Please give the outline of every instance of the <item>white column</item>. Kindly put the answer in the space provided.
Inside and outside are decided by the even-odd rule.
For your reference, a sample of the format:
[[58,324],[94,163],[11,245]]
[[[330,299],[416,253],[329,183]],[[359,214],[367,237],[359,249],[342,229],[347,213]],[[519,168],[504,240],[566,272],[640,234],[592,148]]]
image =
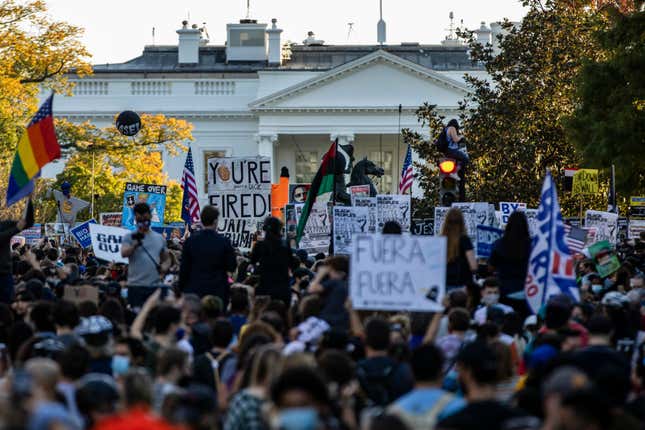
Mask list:
[[[330,135],[330,139],[332,142],[338,139],[338,145],[341,146],[353,144],[355,137],[353,133],[343,132],[339,132],[337,133],[333,133]],[[351,171],[345,175],[345,184],[349,184],[351,177]]]
[[276,182],[277,175],[276,174],[277,168],[276,164],[277,160],[275,149],[278,143],[278,135],[270,133],[260,133],[256,135],[256,141],[258,145],[258,156],[266,156],[271,159],[272,173],[272,182]]

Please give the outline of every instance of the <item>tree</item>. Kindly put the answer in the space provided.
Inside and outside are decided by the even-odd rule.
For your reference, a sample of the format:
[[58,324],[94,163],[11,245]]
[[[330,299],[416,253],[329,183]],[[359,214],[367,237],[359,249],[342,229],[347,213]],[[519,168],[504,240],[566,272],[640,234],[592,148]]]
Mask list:
[[[163,171],[162,148],[172,155],[187,150],[185,142],[193,139],[191,132],[193,126],[185,121],[158,115],[141,115],[143,128],[136,137],[130,138],[122,135],[112,126],[102,129],[88,122],[76,125],[64,119],[56,120],[56,129],[60,144],[69,157],[63,172],[59,174],[51,187],[56,188],[64,181],[71,182],[73,195],[91,202],[92,190],[97,197],[95,203],[95,217],[101,212],[121,211],[125,182],[132,182],[168,185],[167,193],[165,222],[180,221],[181,203],[181,189],[177,181],[170,180]],[[56,209],[51,199],[41,198],[36,205],[41,211],[43,220],[54,220]]]
[[596,39],[602,49],[604,55],[595,61],[591,60],[584,64],[577,80],[576,108],[569,121],[568,136],[580,150],[586,165],[603,168],[614,164],[616,168],[616,189],[625,196],[645,194],[645,167],[642,152],[645,147],[645,80],[642,75],[645,68],[645,11],[623,12],[613,7],[605,9],[611,22],[609,26],[596,34]]
[[[38,107],[38,94],[41,89],[67,93],[71,88],[65,77],[71,70],[82,77],[92,71],[88,63],[89,54],[80,42],[81,29],[66,23],[52,20],[47,14],[45,1],[39,0],[20,1],[12,0],[1,0],[0,5],[0,179],[0,196],[4,199],[9,171],[15,149],[27,123]],[[0,218],[17,216],[22,206],[17,205],[9,210],[5,209],[0,210]]]

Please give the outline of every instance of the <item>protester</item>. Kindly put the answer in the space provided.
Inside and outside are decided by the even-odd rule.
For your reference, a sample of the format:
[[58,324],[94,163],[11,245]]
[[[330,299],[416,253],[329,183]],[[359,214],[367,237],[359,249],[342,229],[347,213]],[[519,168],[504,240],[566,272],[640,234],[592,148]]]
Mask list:
[[228,273],[234,272],[236,268],[235,252],[229,240],[217,232],[219,212],[215,207],[207,205],[202,210],[200,217],[203,228],[189,237],[185,242],[182,249],[181,262],[179,277],[179,290],[185,293],[193,293],[201,297],[208,295],[213,295],[220,298],[224,309],[228,306],[229,298],[229,278]]
[[510,216],[502,237],[493,244],[491,255],[488,261],[490,271],[496,274],[499,280],[501,297],[506,298],[511,294],[523,291],[528,264],[531,243],[528,225],[525,214],[520,211],[515,211]]
[[34,223],[34,211],[31,199],[29,197],[23,217],[17,221],[0,221],[0,302],[8,304],[12,302],[14,291],[14,285],[12,273],[12,263],[10,242],[12,237],[27,228],[30,228]]
[[446,285],[447,293],[457,288],[462,288],[471,285],[473,281],[473,274],[477,269],[477,264],[472,243],[466,233],[466,229],[462,213],[458,208],[451,208],[447,213],[443,224],[441,228],[441,236],[445,236],[447,240],[447,258]]
[[292,260],[292,250],[284,242],[282,238],[282,223],[279,219],[272,217],[267,217],[264,222],[263,226],[264,238],[256,243],[252,251],[251,258],[251,262],[258,265],[258,273],[260,277],[260,282],[255,294],[269,296],[273,299],[280,300],[287,306],[291,306],[291,292],[289,276],[289,270]]

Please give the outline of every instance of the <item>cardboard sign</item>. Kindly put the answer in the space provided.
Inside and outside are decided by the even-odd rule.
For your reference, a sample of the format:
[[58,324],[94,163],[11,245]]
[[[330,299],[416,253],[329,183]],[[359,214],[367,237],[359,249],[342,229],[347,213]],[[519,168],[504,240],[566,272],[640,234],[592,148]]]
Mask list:
[[447,213],[450,209],[450,207],[435,207],[434,212],[434,235],[438,237],[441,233],[441,229],[443,225],[444,220]]
[[501,238],[503,235],[503,230],[493,227],[482,225],[477,225],[477,258],[490,258],[494,242]]
[[410,232],[411,206],[411,200],[410,195],[396,195],[376,195],[377,209],[377,230],[378,232],[382,231],[384,224],[389,221],[395,221],[401,226],[403,232]]
[[377,228],[377,201],[376,197],[352,196],[352,206],[359,207],[364,207],[368,208],[369,220],[368,228],[368,232],[375,233]]
[[508,219],[512,213],[519,210],[524,212],[527,208],[527,204],[518,202],[500,202],[499,204],[501,215],[501,220],[500,225],[504,226],[508,223]]
[[99,214],[99,223],[102,225],[118,227],[122,226],[122,220],[123,216],[122,212],[107,212]]
[[441,311],[443,298],[445,293],[446,271],[446,237],[437,237],[402,235],[358,234],[353,237],[351,258],[350,295],[354,309],[362,309],[392,311]]
[[269,157],[220,157],[208,159],[208,192],[209,203],[219,209],[220,217],[218,231],[230,239],[233,246],[248,251],[252,245],[254,233],[261,230],[261,226],[265,218],[271,214],[270,196],[271,192],[271,162]]
[[593,194],[597,194],[599,190],[598,181],[598,169],[580,169],[575,172],[573,177],[572,194],[576,195]]
[[94,224],[97,222],[93,219],[80,224],[70,230],[73,236],[82,248],[87,248],[91,246],[91,237],[89,227],[90,224]]
[[592,227],[596,229],[596,234],[595,241],[601,241],[606,240],[612,243],[616,243],[618,234],[618,215],[614,213],[598,211],[587,210],[585,216],[585,227],[590,228]]
[[127,264],[129,259],[121,257],[121,246],[123,237],[130,232],[128,230],[116,227],[105,226],[98,224],[89,224],[91,240],[94,253],[97,258],[110,262],[121,263]]
[[166,201],[166,186],[162,185],[157,185],[133,183],[128,182],[125,186],[123,205],[121,226],[130,230],[135,230],[136,224],[133,208],[137,203],[146,203],[150,206],[151,214],[151,226],[162,226],[164,221],[164,216]]
[[364,207],[334,206],[333,211],[333,246],[334,254],[350,254],[352,239],[355,234],[368,232],[369,216],[369,209]]
[[411,230],[411,234],[415,235],[424,236],[434,236],[434,219],[430,218],[424,219],[412,219]]
[[82,302],[89,301],[98,304],[99,300],[99,288],[94,286],[88,285],[77,286],[71,285],[65,285],[64,290],[63,299],[74,303],[78,304]]
[[289,203],[305,203],[306,201],[311,184],[309,183],[289,183]]
[[[329,206],[325,205],[318,205],[314,204],[311,209],[307,224],[304,229],[302,237],[299,244],[299,249],[304,249],[310,254],[325,253],[329,252],[331,229],[331,219]],[[299,222],[304,204],[296,205],[296,217]]]

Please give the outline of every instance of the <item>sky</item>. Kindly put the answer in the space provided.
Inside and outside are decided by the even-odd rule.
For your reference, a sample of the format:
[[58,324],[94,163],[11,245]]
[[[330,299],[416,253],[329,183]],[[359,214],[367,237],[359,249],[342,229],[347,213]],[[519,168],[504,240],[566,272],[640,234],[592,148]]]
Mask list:
[[[83,41],[93,56],[92,63],[119,63],[139,56],[145,45],[153,44],[152,29],[155,28],[155,45],[177,45],[177,30],[185,19],[201,26],[205,21],[210,37],[211,44],[223,45],[226,39],[226,25],[246,17],[246,0],[47,0],[50,16],[85,28]],[[251,0],[250,17],[269,25],[273,17],[277,19],[279,28],[283,29],[282,39],[301,43],[306,37],[308,31],[314,31],[317,39],[322,39],[328,44],[376,44],[376,28],[379,17],[378,0]],[[398,44],[402,42],[439,43],[447,33],[450,11],[454,12],[456,26],[462,21],[464,26],[471,29],[478,28],[482,20],[488,23],[507,18],[518,22],[524,14],[520,0],[383,0],[383,13],[387,28],[387,44]],[[353,23],[351,33],[349,24]]]

